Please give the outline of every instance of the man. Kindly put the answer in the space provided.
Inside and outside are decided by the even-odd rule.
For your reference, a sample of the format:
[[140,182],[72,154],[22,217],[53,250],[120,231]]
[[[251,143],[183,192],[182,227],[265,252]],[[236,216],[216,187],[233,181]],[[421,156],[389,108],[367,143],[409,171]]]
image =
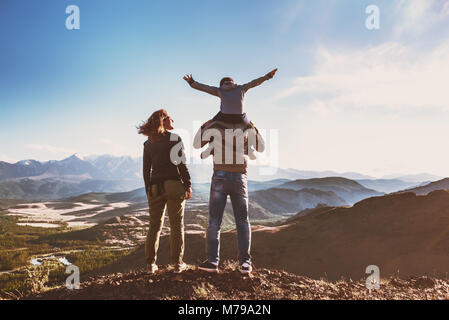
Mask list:
[[251,238],[251,231],[248,216],[248,202],[247,171],[248,157],[255,160],[255,152],[263,152],[265,147],[263,139],[252,122],[246,123],[227,123],[219,121],[210,120],[203,125],[195,136],[194,147],[198,149],[209,143],[209,147],[201,154],[202,159],[213,155],[214,171],[211,183],[209,209],[209,222],[206,235],[206,253],[207,259],[199,265],[199,269],[210,272],[218,272],[221,224],[228,195],[230,196],[237,229],[239,270],[243,273],[250,273],[252,269],[250,250]]

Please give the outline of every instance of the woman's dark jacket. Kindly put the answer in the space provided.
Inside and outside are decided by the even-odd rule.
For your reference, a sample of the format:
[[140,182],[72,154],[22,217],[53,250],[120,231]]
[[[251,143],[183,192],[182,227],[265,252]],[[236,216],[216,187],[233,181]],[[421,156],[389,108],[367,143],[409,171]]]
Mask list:
[[143,174],[147,195],[150,192],[152,184],[156,184],[162,188],[164,180],[178,180],[182,182],[186,190],[191,186],[191,179],[186,164],[186,159],[184,151],[184,147],[181,139],[178,135],[169,132],[165,132],[158,141],[150,142],[149,139],[144,143],[143,162]]

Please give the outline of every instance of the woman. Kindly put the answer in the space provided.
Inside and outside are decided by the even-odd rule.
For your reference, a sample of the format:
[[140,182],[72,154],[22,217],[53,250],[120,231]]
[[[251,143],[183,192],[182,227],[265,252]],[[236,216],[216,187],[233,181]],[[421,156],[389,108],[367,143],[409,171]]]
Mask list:
[[167,131],[173,129],[173,120],[163,108],[153,113],[147,121],[139,127],[139,133],[148,136],[148,140],[144,143],[143,164],[143,173],[150,214],[150,225],[146,240],[145,255],[149,273],[153,273],[158,270],[156,263],[158,246],[166,207],[168,213],[170,225],[170,259],[175,268],[175,272],[181,272],[186,269],[186,265],[183,261],[184,245],[184,223],[183,218],[186,199],[191,199],[192,193],[190,175],[185,164],[186,160],[181,139],[178,135]]

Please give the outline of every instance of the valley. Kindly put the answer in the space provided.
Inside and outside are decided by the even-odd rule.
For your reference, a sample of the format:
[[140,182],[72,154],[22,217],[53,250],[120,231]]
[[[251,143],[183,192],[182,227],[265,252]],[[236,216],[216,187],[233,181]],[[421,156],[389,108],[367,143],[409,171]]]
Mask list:
[[[255,267],[262,266],[316,279],[323,277],[332,281],[345,277],[356,279],[363,277],[366,265],[376,263],[381,269],[382,275],[432,275],[440,277],[449,266],[446,252],[447,234],[444,228],[449,212],[449,199],[447,179],[431,182],[404,181],[397,178],[387,179],[375,179],[351,173],[355,180],[338,176],[291,179],[280,177],[269,180],[248,180],[249,216],[253,232],[252,251]],[[10,177],[0,181],[0,192],[12,196],[0,199],[0,298],[8,298],[11,292],[21,296],[60,284],[66,277],[65,268],[72,264],[78,266],[83,277],[128,272],[144,267],[143,249],[149,222],[148,206],[144,188],[139,187],[126,191],[129,185],[120,181],[133,170],[129,161],[121,160],[112,165],[101,164],[106,170],[99,170],[100,162],[112,160],[104,156],[88,164],[75,156],[62,163],[47,162],[44,173],[32,170],[31,166],[40,164],[24,161],[16,165],[26,167],[26,173],[9,172]],[[209,181],[193,181],[193,198],[187,201],[184,218],[186,243],[185,261],[194,266],[204,258],[204,238],[208,220]],[[236,233],[232,207],[228,199],[223,219],[221,252],[223,260],[235,260]],[[168,264],[169,240],[168,218],[166,216],[161,235],[159,263]],[[115,183],[119,192],[97,192]],[[25,174],[34,176],[17,177]],[[121,161],[125,162],[120,170]]]

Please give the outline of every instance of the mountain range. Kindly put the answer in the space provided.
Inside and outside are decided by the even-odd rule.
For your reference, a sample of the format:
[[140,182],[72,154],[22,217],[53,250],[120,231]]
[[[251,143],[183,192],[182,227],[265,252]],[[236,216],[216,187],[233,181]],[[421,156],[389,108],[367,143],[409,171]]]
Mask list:
[[449,178],[445,178],[445,179],[440,180],[429,183],[415,188],[411,188],[400,192],[412,192],[418,195],[426,195],[433,191],[440,190],[449,190]]
[[343,199],[345,203],[350,205],[368,197],[381,195],[384,194],[374,190],[368,189],[356,181],[341,177],[328,177],[324,178],[300,179],[283,183],[278,187],[297,191],[311,188],[325,192],[331,192]]
[[[42,162],[30,159],[11,163],[0,161],[0,180],[15,178],[32,177],[81,176],[85,178],[118,180],[125,179],[142,179],[142,157],[119,156],[105,155],[92,155],[81,158],[75,154],[62,160],[53,160]],[[249,168],[249,180],[260,181],[278,179],[306,179],[330,177],[342,177],[354,180],[380,180],[374,177],[354,172],[348,172],[340,173],[333,171],[306,171],[289,168],[289,169],[252,165]],[[424,173],[415,175],[393,175],[382,177],[385,180],[392,180],[396,179],[406,182],[420,183],[424,181],[433,181],[444,178],[429,174]],[[197,182],[205,182],[210,181],[210,171],[205,175],[196,172],[198,167],[203,171],[207,171],[205,168],[212,170],[212,165],[203,163],[199,164],[192,159],[188,165],[190,170],[194,172],[192,176],[198,175]],[[258,168],[270,169],[275,172],[272,176],[261,175]]]
[[[82,159],[75,154],[65,159],[42,162],[34,160],[24,160],[14,163],[0,162],[0,198],[5,198],[35,200],[51,200],[73,196],[91,192],[123,192],[143,187],[142,170],[142,158],[134,158],[127,156],[118,157],[109,155],[87,156]],[[372,177],[352,172],[340,174],[333,171],[306,171],[277,168],[275,174],[270,176],[262,175],[260,169],[268,167],[249,166],[248,173],[250,191],[255,191],[269,188],[267,180],[271,181],[269,187],[275,187],[292,180],[304,180],[332,177],[339,177],[354,180],[363,187],[383,193],[399,191],[419,186],[429,180],[415,181],[409,176],[405,176],[406,181],[400,178],[392,179],[376,179]],[[211,164],[197,163],[193,161],[188,165],[192,180],[198,189],[208,192],[210,178],[213,171]],[[343,196],[345,203],[351,204],[363,198],[356,196],[353,200]],[[292,184],[280,188],[297,190]],[[419,177],[429,179],[430,175],[425,174],[413,177]],[[327,190],[313,186],[312,188],[323,191]],[[335,193],[341,198],[341,193]]]
[[249,197],[251,201],[255,202],[262,207],[273,213],[282,214],[293,214],[306,209],[314,208],[321,205],[338,206],[342,206],[346,205],[346,201],[331,191],[324,191],[313,189],[294,190],[277,188],[271,188],[266,190],[260,190],[250,193]]

